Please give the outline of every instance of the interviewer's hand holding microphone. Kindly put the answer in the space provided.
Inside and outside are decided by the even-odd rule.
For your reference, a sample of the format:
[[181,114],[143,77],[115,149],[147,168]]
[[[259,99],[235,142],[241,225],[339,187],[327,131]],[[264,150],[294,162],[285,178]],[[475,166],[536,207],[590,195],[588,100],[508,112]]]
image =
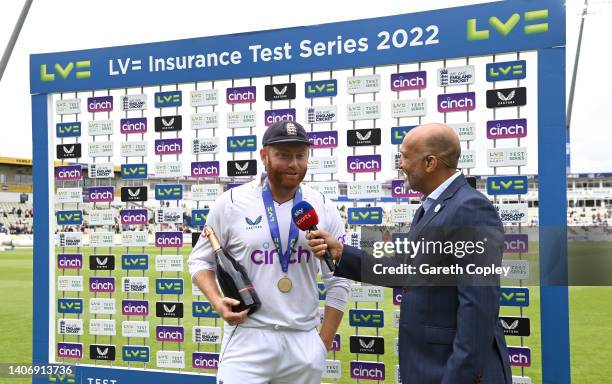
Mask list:
[[332,273],[335,269],[334,261],[338,262],[342,254],[343,244],[330,233],[326,231],[317,229],[318,219],[317,214],[312,205],[305,201],[302,201],[294,206],[292,210],[292,218],[297,227],[307,232],[306,237],[309,241],[308,243],[311,249],[316,256],[325,261]]

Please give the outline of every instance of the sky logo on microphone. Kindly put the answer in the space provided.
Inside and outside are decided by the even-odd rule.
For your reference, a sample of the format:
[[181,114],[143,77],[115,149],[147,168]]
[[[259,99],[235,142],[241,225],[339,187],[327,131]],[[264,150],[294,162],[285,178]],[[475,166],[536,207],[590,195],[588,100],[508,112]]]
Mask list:
[[183,246],[183,236],[182,232],[155,232],[155,247],[165,248],[169,247],[174,248],[179,248]]
[[121,134],[138,134],[138,133],[142,134],[147,132],[147,119],[143,117],[144,118],[130,118],[120,119],[120,130]]
[[121,164],[121,178],[125,180],[136,179],[146,179],[148,171],[148,165],[143,163],[144,164]]
[[349,207],[348,210],[348,225],[369,225],[382,224],[383,211],[381,207]]
[[245,87],[241,87],[227,88],[226,93],[226,100],[227,104],[253,103],[256,102],[256,86],[247,86]]
[[156,327],[156,340],[164,342],[184,342],[184,328],[181,326],[160,326],[162,325]]
[[219,318],[220,316],[213,308],[210,302],[194,301],[192,304],[192,316],[195,318]]
[[352,327],[369,327],[380,328],[384,327],[384,311],[380,310],[366,309],[349,309],[349,325]]
[[381,172],[381,155],[361,155],[357,156],[347,156],[347,172],[350,173]]
[[385,367],[384,363],[367,362],[359,361],[351,361],[350,366],[351,378],[355,379],[374,380],[381,381],[385,380]]
[[204,162],[191,162],[191,176],[195,178],[210,177],[218,177],[220,174],[220,163],[217,161],[208,161]]
[[55,167],[55,178],[60,181],[65,181],[82,180],[83,176],[82,169],[81,165],[73,165],[69,166],[61,166]]
[[58,138],[81,137],[81,122],[67,122],[63,123],[56,123],[56,135]]
[[276,122],[285,120],[290,121],[296,121],[296,110],[293,108],[289,108],[287,109],[265,110],[264,114],[265,126],[268,126]]

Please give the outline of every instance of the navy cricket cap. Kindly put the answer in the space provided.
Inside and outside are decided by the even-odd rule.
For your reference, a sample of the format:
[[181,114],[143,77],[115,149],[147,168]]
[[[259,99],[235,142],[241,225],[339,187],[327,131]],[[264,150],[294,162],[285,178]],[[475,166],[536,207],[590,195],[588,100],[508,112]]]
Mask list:
[[295,142],[302,143],[307,145],[311,144],[303,126],[296,122],[283,120],[274,123],[269,126],[264,134],[262,142],[263,146],[280,143],[288,143]]

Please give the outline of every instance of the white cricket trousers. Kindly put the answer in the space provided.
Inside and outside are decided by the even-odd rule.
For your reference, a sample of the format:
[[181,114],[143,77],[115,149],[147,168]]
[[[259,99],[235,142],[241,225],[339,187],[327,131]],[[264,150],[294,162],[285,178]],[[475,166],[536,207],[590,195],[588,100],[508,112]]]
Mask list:
[[319,336],[316,328],[309,331],[283,330],[255,328],[248,328],[237,326],[233,331],[227,329],[222,340],[221,353],[217,377],[217,384],[309,384],[320,383],[327,355],[327,350]]

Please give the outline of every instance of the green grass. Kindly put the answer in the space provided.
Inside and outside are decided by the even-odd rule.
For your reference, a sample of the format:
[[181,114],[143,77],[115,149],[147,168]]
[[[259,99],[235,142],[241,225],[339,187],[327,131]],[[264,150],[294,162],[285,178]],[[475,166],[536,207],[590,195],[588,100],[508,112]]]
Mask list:
[[[612,359],[612,287],[570,287],[570,319],[572,351],[571,359],[573,383],[608,383],[612,375],[612,367],[609,363]],[[26,364],[31,361],[32,319],[32,249],[0,252],[0,284],[3,309],[0,313],[2,336],[0,343],[0,363],[15,363]],[[523,315],[531,318],[532,335],[524,339],[524,344],[532,349],[532,367],[524,368],[524,374],[531,377],[534,383],[541,383],[541,349],[540,344],[539,287],[531,287],[531,305],[523,310]],[[399,308],[392,305],[391,290],[386,290],[384,303],[379,306],[385,311],[386,327],[379,330],[379,334],[387,339],[386,354],[379,359],[387,364],[387,383],[394,383],[394,371],[397,360],[393,348],[393,340],[397,335],[397,329],[393,327],[393,311]],[[575,243],[570,246],[570,265],[575,265],[577,258],[601,258],[610,255],[610,245],[601,243]],[[185,326],[186,342],[182,345],[186,353],[186,365],[190,367],[190,355],[197,347],[191,340],[191,328],[195,321],[190,316],[192,296],[185,272],[185,295],[181,297],[185,304],[185,318],[180,323]],[[348,320],[346,316],[340,331],[342,338],[342,351],[328,356],[342,361],[342,382],[350,382],[348,369],[349,361],[356,357],[348,352],[348,339],[355,329],[348,326]],[[154,279],[160,275],[154,271],[154,255],[160,251],[150,247],[150,268],[149,273],[151,287]],[[0,383],[22,384],[30,380],[0,378]],[[520,309],[504,307],[501,312],[505,315],[519,315]],[[159,321],[152,313],[154,306],[150,309],[151,335]],[[117,260],[117,270],[111,273],[119,280],[126,273],[120,269],[120,260]],[[507,337],[508,345],[520,346],[520,337]],[[113,337],[120,356],[120,347],[125,341],[121,336]],[[153,351],[161,345],[151,337],[147,341]],[[120,314],[114,316],[120,335],[120,322],[126,318]],[[119,290],[114,295],[118,303],[127,295]],[[93,336],[82,336],[80,341],[86,344],[93,342]],[[374,329],[360,328],[360,334],[376,334]],[[148,294],[149,300],[153,302],[159,299],[154,290]],[[361,360],[376,361],[376,356],[359,355]],[[535,260],[536,247],[531,245],[529,259]],[[86,330],[90,315],[86,308],[84,317]],[[201,325],[215,325],[213,320],[203,319]],[[98,337],[99,343],[109,343],[109,337]],[[202,344],[201,350],[214,350],[214,346]],[[359,308],[374,308],[374,304],[360,304]],[[170,343],[165,343],[165,349],[177,349]],[[165,324],[176,324],[176,320],[165,319]],[[86,300],[92,295],[86,291],[82,295]],[[87,276],[92,272],[84,268],[81,272]],[[532,264],[532,275],[537,273],[537,268]],[[514,368],[514,374],[521,374],[520,369]],[[75,297],[75,293],[67,293],[66,297]],[[98,272],[98,275],[108,275],[110,272]],[[123,365],[120,359],[114,365]],[[85,348],[84,353],[87,357],[89,351]],[[189,248],[185,248],[184,254],[188,254]],[[177,275],[165,273],[166,277]],[[83,363],[92,363],[87,358]],[[77,337],[66,337],[67,341]],[[165,300],[173,300],[166,295]],[[151,361],[154,365],[154,353]],[[132,344],[138,343],[132,339]]]

